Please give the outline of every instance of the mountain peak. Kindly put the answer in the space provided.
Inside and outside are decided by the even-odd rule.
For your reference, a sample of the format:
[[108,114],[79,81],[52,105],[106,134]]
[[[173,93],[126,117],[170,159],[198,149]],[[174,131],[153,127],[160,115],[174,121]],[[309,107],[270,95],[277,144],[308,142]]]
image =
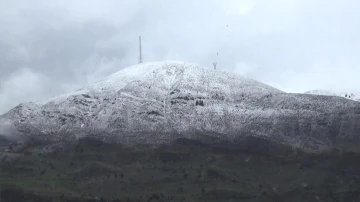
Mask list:
[[[66,140],[74,140],[84,137],[94,138],[107,142],[113,142],[127,145],[168,143],[179,138],[196,139],[216,138],[224,140],[230,140],[241,139],[247,135],[262,137],[294,146],[308,148],[313,150],[327,148],[334,145],[334,141],[343,138],[355,138],[360,131],[360,125],[354,120],[359,120],[360,110],[360,104],[334,96],[321,96],[301,94],[288,94],[265,84],[243,76],[190,63],[174,61],[166,61],[138,64],[125,68],[97,82],[76,91],[56,97],[39,105],[21,105],[0,117],[0,120],[9,120],[8,129],[15,129],[23,135],[43,140],[55,141]],[[342,122],[354,124],[341,126]]]
[[[201,66],[195,63],[188,63],[180,61],[164,61],[160,62],[150,62],[133,65],[122,69],[90,85],[70,93],[64,94],[41,103],[56,102],[61,102],[74,95],[87,94],[91,94],[95,96],[106,96],[111,95],[133,82],[140,82],[145,81],[151,85],[159,85],[169,89],[179,82],[191,82],[189,83],[200,81],[206,85],[219,84],[225,82],[228,78],[232,78],[236,83],[243,84],[242,88],[248,92],[255,92],[259,91],[263,92],[267,91],[275,93],[281,91],[272,87],[246,77],[232,73]],[[222,88],[219,86],[213,86],[216,88]],[[194,85],[198,85],[195,82]]]

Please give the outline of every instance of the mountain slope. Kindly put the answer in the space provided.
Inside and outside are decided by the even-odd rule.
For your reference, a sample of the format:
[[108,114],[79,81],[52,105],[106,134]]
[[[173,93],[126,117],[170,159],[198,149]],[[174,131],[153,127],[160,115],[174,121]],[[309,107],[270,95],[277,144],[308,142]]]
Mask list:
[[360,96],[356,95],[352,93],[347,92],[339,93],[335,93],[330,91],[324,90],[313,90],[305,92],[305,94],[321,95],[332,96],[337,96],[346,98],[352,100],[356,101],[360,101]]
[[11,127],[23,135],[50,141],[78,139],[85,136],[95,138],[107,142],[115,142],[129,145],[136,144],[157,144],[169,142],[179,138],[199,139],[204,140],[210,136],[220,139],[233,140],[240,139],[248,135],[265,137],[275,141],[306,149],[315,150],[327,149],[358,138],[360,131],[360,103],[350,101],[344,98],[301,94],[288,94],[259,82],[240,76],[187,63],[169,61],[171,62],[144,63],[126,68],[98,82],[69,94],[63,95],[42,103],[21,104],[0,117],[0,121],[5,120],[12,122]]

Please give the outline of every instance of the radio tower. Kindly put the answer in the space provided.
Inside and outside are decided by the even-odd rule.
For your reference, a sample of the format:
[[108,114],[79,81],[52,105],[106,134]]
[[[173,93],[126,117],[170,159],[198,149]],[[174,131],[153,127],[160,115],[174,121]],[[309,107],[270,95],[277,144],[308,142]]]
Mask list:
[[142,52],[141,41],[141,36],[139,36],[139,64],[143,62]]

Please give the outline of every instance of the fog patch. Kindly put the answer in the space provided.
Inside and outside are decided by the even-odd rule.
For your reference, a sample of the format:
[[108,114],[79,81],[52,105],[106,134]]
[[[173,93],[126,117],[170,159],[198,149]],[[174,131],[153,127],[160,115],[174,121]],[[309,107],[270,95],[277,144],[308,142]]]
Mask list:
[[19,142],[23,142],[24,140],[21,135],[10,120],[4,118],[0,118],[0,137],[6,139],[10,141]]

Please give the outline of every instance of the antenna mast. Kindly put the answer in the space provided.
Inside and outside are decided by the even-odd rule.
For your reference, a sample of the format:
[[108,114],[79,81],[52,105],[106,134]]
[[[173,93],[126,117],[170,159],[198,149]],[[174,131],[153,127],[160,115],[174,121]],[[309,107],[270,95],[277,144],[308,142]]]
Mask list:
[[218,62],[213,62],[214,69],[216,69],[217,63]]
[[217,54],[215,63],[214,61],[213,64],[215,70],[217,65],[217,60],[218,52]]
[[141,36],[139,36],[139,63],[142,63],[143,61],[142,53],[141,40]]

